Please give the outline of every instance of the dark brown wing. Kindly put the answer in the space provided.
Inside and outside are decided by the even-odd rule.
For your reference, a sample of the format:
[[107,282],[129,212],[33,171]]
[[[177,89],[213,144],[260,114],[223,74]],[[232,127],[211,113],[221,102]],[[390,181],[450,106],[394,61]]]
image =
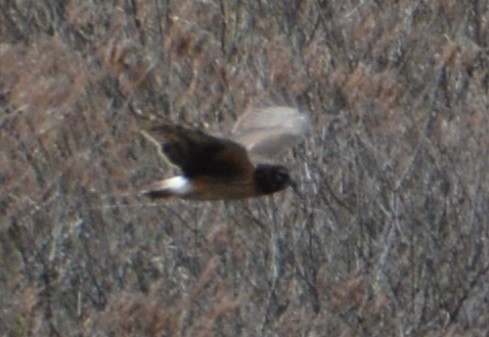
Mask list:
[[161,144],[162,151],[168,158],[173,163],[181,168],[185,176],[190,177],[194,176],[227,177],[251,176],[253,166],[248,156],[246,149],[241,145],[230,140],[214,137],[207,134],[199,130],[189,129],[179,126],[166,124],[154,127],[148,130],[148,133]]

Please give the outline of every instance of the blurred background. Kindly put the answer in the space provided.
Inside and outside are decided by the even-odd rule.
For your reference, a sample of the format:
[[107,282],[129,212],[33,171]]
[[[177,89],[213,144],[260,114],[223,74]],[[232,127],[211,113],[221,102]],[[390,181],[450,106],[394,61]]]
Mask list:
[[[305,0],[281,1],[188,0],[144,1],[46,1],[2,0],[0,10],[0,336],[485,336],[489,328],[489,89],[489,4],[485,1],[341,1]],[[177,173],[157,153],[157,148],[139,133],[141,121],[163,121],[204,128],[208,132],[226,135],[239,115],[254,107],[289,105],[309,114],[314,126],[306,139],[283,159],[299,186],[299,195],[290,190],[266,198],[229,202],[195,202],[171,200],[152,203],[132,195],[141,185]]]

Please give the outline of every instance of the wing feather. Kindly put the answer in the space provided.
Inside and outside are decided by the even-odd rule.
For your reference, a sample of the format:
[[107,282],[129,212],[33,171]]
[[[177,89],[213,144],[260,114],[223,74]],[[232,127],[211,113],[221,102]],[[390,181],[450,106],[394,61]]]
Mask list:
[[199,130],[191,129],[175,125],[166,124],[148,128],[147,133],[159,143],[162,151],[172,163],[180,167],[186,177],[199,176],[221,177],[233,177],[251,175],[253,167],[246,150],[243,146],[230,140],[216,137],[207,134]]
[[272,107],[268,108],[253,110],[242,115],[236,122],[232,132],[233,139],[246,147],[252,156],[262,158],[278,157],[283,151],[299,142],[310,128],[310,121],[308,116],[291,107]]

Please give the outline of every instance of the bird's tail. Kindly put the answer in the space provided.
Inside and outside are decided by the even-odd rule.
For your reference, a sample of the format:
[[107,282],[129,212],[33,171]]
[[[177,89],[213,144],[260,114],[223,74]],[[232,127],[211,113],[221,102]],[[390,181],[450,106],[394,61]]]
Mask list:
[[185,177],[181,176],[177,176],[172,178],[162,180],[152,183],[141,190],[137,195],[147,197],[153,200],[158,199],[167,198],[175,196],[185,196],[190,190],[189,182]]
[[174,193],[168,190],[164,190],[144,190],[139,193],[138,196],[141,196],[150,198],[151,200],[168,198],[174,196]]

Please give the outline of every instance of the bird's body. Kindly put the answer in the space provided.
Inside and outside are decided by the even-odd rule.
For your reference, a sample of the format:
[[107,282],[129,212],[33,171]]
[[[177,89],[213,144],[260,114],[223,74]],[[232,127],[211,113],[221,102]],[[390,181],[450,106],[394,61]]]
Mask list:
[[257,196],[261,195],[252,180],[230,179],[224,179],[208,177],[203,177],[195,179],[190,179],[183,176],[177,176],[171,178],[165,179],[150,185],[144,194],[153,199],[165,198],[175,196],[183,199],[198,200],[219,200],[223,199],[227,200],[240,199]]
[[[164,155],[173,163],[181,168],[182,175],[177,176],[152,183],[142,190],[140,194],[155,199],[174,197],[196,200],[222,200],[241,199],[269,195],[284,189],[290,184],[291,180],[287,169],[281,165],[274,165],[261,163],[253,164],[246,146],[246,143],[242,144],[230,139],[215,137],[198,130],[186,128],[174,125],[165,124],[147,129],[147,134],[155,140],[162,138],[161,149]],[[291,130],[300,136],[305,130],[304,117],[294,109],[288,108],[281,108],[288,113],[289,118],[293,117],[302,123],[294,129],[294,120],[289,121],[289,129],[285,136],[290,137]],[[270,118],[280,114],[280,108],[271,108],[263,111],[264,115],[269,110]],[[247,137],[253,140],[249,135],[242,133],[240,137]],[[275,129],[275,137],[280,134]],[[264,129],[259,130],[263,135]],[[269,135],[274,135],[272,130]],[[256,146],[257,142],[252,143]]]

